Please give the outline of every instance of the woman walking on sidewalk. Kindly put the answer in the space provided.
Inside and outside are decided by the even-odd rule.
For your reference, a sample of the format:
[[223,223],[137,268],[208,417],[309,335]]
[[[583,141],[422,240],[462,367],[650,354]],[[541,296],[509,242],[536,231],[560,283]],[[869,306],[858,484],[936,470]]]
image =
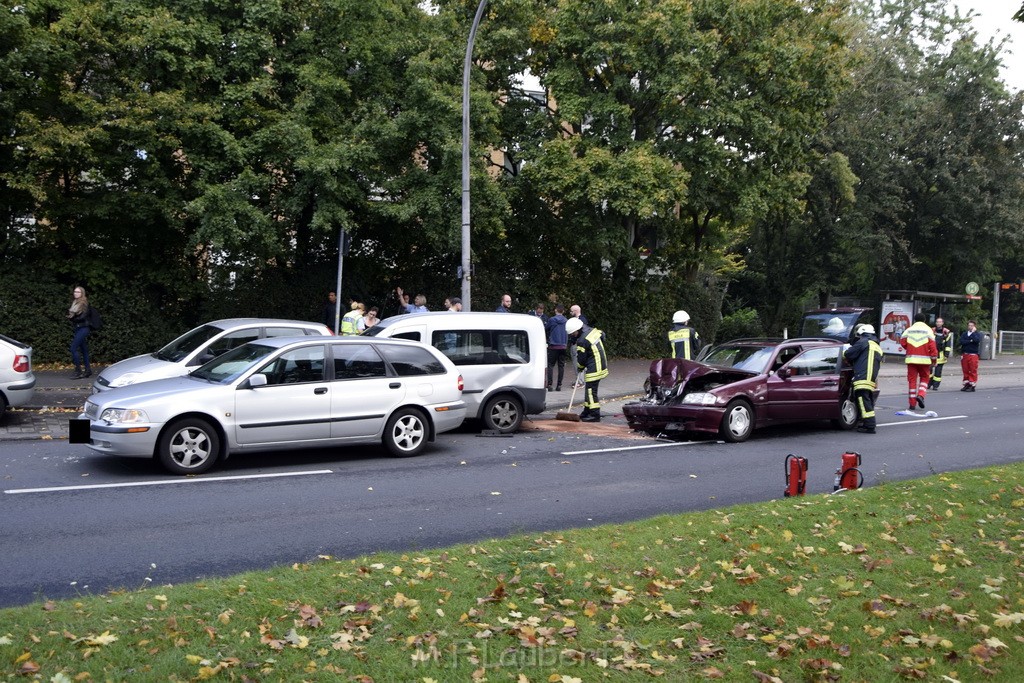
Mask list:
[[[72,379],[87,378],[92,376],[87,339],[91,330],[89,304],[84,288],[80,286],[76,286],[73,291],[73,300],[67,314],[73,328],[73,338],[70,348],[72,359],[75,369]],[[84,362],[84,373],[82,368]]]

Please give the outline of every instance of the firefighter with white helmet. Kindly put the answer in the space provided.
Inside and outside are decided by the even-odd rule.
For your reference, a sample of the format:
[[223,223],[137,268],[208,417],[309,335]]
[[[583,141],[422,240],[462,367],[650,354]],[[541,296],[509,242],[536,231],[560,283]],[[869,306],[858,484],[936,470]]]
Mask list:
[[672,320],[673,326],[668,332],[668,341],[672,350],[672,358],[678,358],[693,361],[701,347],[700,338],[695,329],[689,325],[690,315],[684,310],[679,310],[674,313]]
[[600,330],[585,325],[579,317],[573,317],[566,322],[566,331],[569,344],[575,344],[577,351],[577,368],[584,373],[585,391],[583,403],[584,409],[580,415],[581,420],[585,422],[599,422],[601,418],[598,391],[600,380],[608,376],[608,364],[603,342],[604,333]]
[[844,352],[844,358],[853,368],[853,388],[855,401],[861,421],[858,431],[874,434],[876,429],[876,417],[873,404],[874,392],[877,387],[877,378],[883,355],[873,325],[863,324],[856,327],[857,341]]

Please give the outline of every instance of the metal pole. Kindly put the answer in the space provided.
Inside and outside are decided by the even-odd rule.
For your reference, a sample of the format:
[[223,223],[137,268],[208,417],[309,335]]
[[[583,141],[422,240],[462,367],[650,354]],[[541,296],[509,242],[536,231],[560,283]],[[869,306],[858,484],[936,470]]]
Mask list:
[[461,295],[464,311],[468,312],[472,310],[471,295],[470,204],[469,123],[469,94],[470,72],[475,35],[487,5],[487,0],[480,0],[468,38],[464,64],[462,106],[462,183],[461,264],[462,279],[461,288]]
[[335,313],[333,331],[336,336],[339,332],[341,301],[341,292],[343,261],[343,254],[345,233],[345,229],[342,227],[339,234],[339,238],[338,249],[339,249],[336,291]]
[[988,360],[993,360],[995,357],[996,344],[998,337],[998,325],[1000,302],[1001,281],[994,284],[992,313],[991,340],[989,351],[989,356]]

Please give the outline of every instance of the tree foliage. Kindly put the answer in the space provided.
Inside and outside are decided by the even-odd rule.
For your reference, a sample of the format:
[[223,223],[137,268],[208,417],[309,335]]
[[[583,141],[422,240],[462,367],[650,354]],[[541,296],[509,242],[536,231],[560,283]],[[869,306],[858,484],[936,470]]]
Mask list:
[[[521,310],[547,299],[582,304],[618,354],[657,355],[671,310],[687,308],[705,338],[712,338],[721,315],[779,332],[806,300],[843,293],[867,296],[879,288],[956,290],[962,281],[1014,277],[1022,245],[1021,95],[1009,93],[997,75],[1002,44],[980,44],[967,19],[947,10],[945,0],[900,0],[852,5],[841,0],[494,0],[480,28],[471,75],[473,307],[488,310],[503,292],[512,292]],[[6,285],[0,326],[27,339],[50,334],[16,311],[39,304],[39,294],[83,283],[105,307],[105,319],[140,347],[110,346],[113,358],[146,348],[161,330],[178,331],[207,317],[246,314],[312,318],[335,278],[340,230],[352,236],[341,295],[390,308],[394,285],[426,294],[431,305],[458,292],[462,62],[476,1],[356,0],[181,0],[28,0],[0,11],[0,268]],[[63,321],[64,300],[42,312]],[[40,285],[32,296],[21,290],[34,272]],[[62,352],[47,340],[42,359]],[[524,72],[541,84],[533,94]]]

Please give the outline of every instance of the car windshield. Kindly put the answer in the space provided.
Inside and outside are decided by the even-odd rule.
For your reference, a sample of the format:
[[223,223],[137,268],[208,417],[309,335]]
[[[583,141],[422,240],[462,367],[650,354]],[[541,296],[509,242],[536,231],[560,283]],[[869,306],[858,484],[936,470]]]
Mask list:
[[831,311],[815,314],[805,314],[801,336],[806,337],[827,337],[844,340],[849,338],[852,325],[856,322],[860,314],[859,312],[838,312]]
[[190,373],[190,377],[206,380],[215,383],[226,384],[231,382],[253,365],[260,362],[276,351],[276,347],[268,346],[257,343],[249,343],[225,353]]
[[775,347],[748,346],[744,345],[721,345],[710,351],[701,361],[706,364],[734,368],[739,370],[761,374],[766,372]]
[[176,362],[184,358],[223,331],[221,328],[210,325],[203,325],[188,332],[166,345],[154,355],[158,359],[171,362]]

